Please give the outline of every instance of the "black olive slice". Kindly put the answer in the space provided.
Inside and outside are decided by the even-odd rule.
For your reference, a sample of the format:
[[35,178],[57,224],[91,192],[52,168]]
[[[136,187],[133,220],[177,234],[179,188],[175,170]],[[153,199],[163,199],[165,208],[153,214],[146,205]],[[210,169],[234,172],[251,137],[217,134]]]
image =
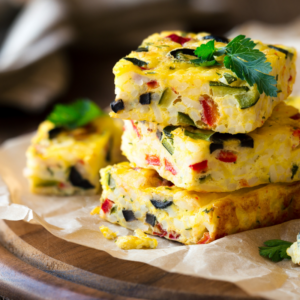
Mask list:
[[168,125],[170,126],[166,126],[163,130],[164,133],[167,137],[172,138],[173,138],[172,131],[173,131],[178,128],[178,126]]
[[279,47],[274,46],[272,45],[268,45],[268,47],[278,51],[285,54],[286,59],[288,55],[293,56],[293,53],[290,52],[286,50]]
[[152,199],[150,200],[153,206],[158,209],[164,209],[173,204],[173,201],[161,201]]
[[143,105],[147,105],[151,103],[151,93],[148,93],[140,95],[139,102],[139,103]]
[[53,138],[57,137],[58,133],[59,134],[64,130],[63,127],[56,127],[48,131],[48,133],[49,139],[53,139]]
[[87,179],[82,178],[81,174],[78,172],[74,166],[72,166],[70,170],[69,179],[73,186],[79,187],[83,189],[92,189],[96,187],[90,183]]
[[238,138],[236,139],[240,140],[240,146],[243,147],[254,148],[254,141],[252,137],[248,135],[244,134],[237,134],[233,136],[235,137],[233,138]]
[[161,141],[162,137],[162,135],[163,135],[161,131],[157,130],[156,133],[157,138]]
[[123,209],[122,212],[124,217],[126,221],[127,222],[128,222],[132,221],[137,220],[133,212],[134,211],[128,210]]
[[170,50],[170,55],[171,55],[175,58],[177,59],[178,57],[176,56],[180,53],[187,55],[193,56],[197,58],[199,57],[194,53],[195,49],[185,48],[177,48],[179,49],[175,49],[171,51]]
[[155,226],[156,222],[156,216],[148,213],[146,213],[146,219],[145,221],[153,227]]
[[210,149],[210,154],[211,154],[215,151],[221,149],[223,149],[223,144],[217,143],[211,143],[209,147]]
[[240,146],[242,147],[246,147],[253,148],[254,146],[254,141],[252,137],[246,134],[241,134],[241,133],[233,135],[228,133],[219,133],[215,132],[210,138],[212,142],[222,144],[223,142],[231,140],[236,139],[240,141]]
[[117,113],[119,111],[124,109],[124,103],[122,99],[118,99],[120,100],[115,101],[110,104],[110,106],[113,112]]
[[230,43],[229,42],[228,38],[222,36],[212,35],[208,35],[202,38],[205,40],[212,39],[218,42],[226,43]]

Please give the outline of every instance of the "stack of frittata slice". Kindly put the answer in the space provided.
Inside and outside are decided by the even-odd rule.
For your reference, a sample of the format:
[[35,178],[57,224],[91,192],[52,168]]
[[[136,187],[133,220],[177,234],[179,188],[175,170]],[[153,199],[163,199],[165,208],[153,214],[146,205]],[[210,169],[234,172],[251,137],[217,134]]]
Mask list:
[[116,91],[116,99],[111,105],[112,117],[125,119],[122,150],[130,162],[107,167],[101,170],[101,181],[103,189],[100,208],[100,216],[109,221],[131,229],[140,229],[148,233],[186,244],[203,244],[232,233],[277,224],[300,216],[300,115],[297,109],[287,105],[283,102],[291,93],[296,74],[295,67],[296,54],[294,49],[280,45],[268,45],[239,36],[232,40],[203,33],[163,32],[146,38],[139,48],[118,62],[114,68]]

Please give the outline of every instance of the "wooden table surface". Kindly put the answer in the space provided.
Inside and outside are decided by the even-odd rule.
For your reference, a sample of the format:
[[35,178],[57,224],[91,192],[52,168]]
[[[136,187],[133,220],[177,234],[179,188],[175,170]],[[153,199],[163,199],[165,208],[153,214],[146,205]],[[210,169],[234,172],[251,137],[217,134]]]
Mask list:
[[141,263],[133,262],[114,258],[104,252],[67,242],[52,235],[41,226],[31,224],[21,221],[0,221],[0,270],[0,287],[1,295],[10,299],[116,299],[120,300],[127,299],[170,299],[174,300],[185,299],[215,299],[226,300],[233,299],[237,300],[258,299],[249,296],[234,284],[218,281],[209,280],[167,272],[157,268]]
[[[230,283],[203,279],[166,272],[157,268],[145,264],[116,259],[106,253],[64,241],[52,235],[41,226],[29,224],[24,222],[0,221],[0,297],[12,299],[155,299],[216,299],[220,300],[235,299],[260,299],[249,296],[235,285]],[[72,76],[69,88],[56,102],[67,102],[81,96],[88,97],[94,100],[104,109],[114,97],[113,76],[111,70],[115,61],[120,57],[120,53],[116,54],[110,53],[110,60],[99,60],[99,54],[91,54],[85,55],[72,51],[68,55],[70,62]],[[0,107],[0,143],[9,138],[33,131],[49,112],[51,105],[43,111],[37,114],[29,113],[5,107]]]

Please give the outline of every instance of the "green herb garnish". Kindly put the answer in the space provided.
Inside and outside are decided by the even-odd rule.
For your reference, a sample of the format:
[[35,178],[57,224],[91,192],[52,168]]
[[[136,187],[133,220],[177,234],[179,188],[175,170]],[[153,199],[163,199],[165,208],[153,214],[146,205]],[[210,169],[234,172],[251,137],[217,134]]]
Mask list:
[[259,247],[259,254],[264,257],[268,258],[274,262],[278,262],[281,261],[286,258],[286,259],[290,259],[290,257],[286,252],[287,248],[289,248],[293,243],[286,241],[280,240],[274,239],[276,240],[271,240],[264,242],[265,247]]
[[210,211],[213,211],[213,206],[212,208],[208,210],[207,208],[204,210],[202,211],[208,214]]
[[246,38],[243,34],[236,37],[224,47],[220,48],[215,48],[215,41],[212,40],[205,44],[203,44],[193,52],[200,58],[190,61],[197,65],[206,67],[220,64],[215,59],[215,57],[224,55],[224,63],[225,67],[233,71],[239,79],[246,80],[250,87],[257,83],[257,87],[260,94],[264,93],[269,96],[276,97],[277,93],[276,80],[274,76],[268,75],[272,70],[271,63],[266,61],[266,56],[263,52],[253,48],[257,45],[250,38]]
[[55,105],[54,109],[47,118],[50,121],[55,124],[56,127],[62,127],[68,129],[74,129],[83,126],[87,124],[96,118],[105,114],[96,104],[86,99],[82,99],[70,104],[66,105],[59,104]]

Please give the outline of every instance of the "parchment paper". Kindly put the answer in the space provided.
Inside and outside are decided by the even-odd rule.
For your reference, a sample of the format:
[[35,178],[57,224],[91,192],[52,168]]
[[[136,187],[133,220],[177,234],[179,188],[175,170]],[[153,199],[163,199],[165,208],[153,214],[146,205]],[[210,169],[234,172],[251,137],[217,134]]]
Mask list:
[[206,278],[233,282],[250,294],[262,296],[272,299],[300,299],[300,267],[292,264],[288,259],[277,264],[259,256],[258,251],[258,246],[262,246],[265,240],[274,239],[280,239],[295,241],[297,233],[300,229],[300,220],[295,220],[279,225],[263,229],[259,229],[237,234],[220,239],[207,245],[184,246],[158,237],[158,248],[154,250],[132,250],[126,251],[118,249],[113,241],[106,240],[99,231],[99,226],[104,224],[122,235],[125,235],[132,232],[119,226],[108,223],[102,220],[97,216],[91,216],[90,211],[99,204],[99,196],[91,197],[50,197],[33,195],[29,191],[27,182],[22,173],[25,166],[25,152],[30,142],[31,136],[27,135],[6,142],[0,150],[0,172],[2,180],[0,178],[0,219],[11,220],[22,220],[32,223],[39,223],[54,235],[65,240],[104,251],[115,257],[128,260],[143,262],[160,268],[170,272],[174,272]]

